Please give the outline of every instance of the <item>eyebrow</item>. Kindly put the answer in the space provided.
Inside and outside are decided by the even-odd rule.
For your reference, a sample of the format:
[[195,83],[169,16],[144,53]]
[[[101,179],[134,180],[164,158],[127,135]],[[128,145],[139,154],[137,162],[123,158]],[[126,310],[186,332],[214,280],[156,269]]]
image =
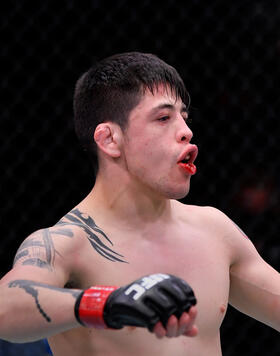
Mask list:
[[[162,109],[166,109],[173,110],[175,109],[175,106],[171,104],[167,103],[162,103],[164,104],[159,104],[159,105],[151,109],[150,113],[153,114]],[[189,113],[188,109],[185,104],[182,104],[181,108],[181,112],[184,112]]]

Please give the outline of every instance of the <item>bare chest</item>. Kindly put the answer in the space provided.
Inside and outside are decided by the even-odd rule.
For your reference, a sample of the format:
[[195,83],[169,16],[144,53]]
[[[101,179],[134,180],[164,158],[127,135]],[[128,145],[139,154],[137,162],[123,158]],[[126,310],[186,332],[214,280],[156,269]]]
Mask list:
[[229,262],[223,246],[216,237],[210,236],[208,232],[203,230],[193,230],[185,231],[175,228],[159,231],[149,236],[149,231],[138,233],[133,236],[122,236],[117,233],[111,235],[110,254],[116,258],[106,256],[95,249],[90,244],[84,254],[85,261],[82,265],[83,270],[80,274],[83,288],[98,284],[116,285],[121,286],[129,283],[145,275],[155,273],[166,273],[175,275],[187,281],[194,290],[198,304],[198,322],[201,331],[206,333],[218,330],[224,317],[228,299],[229,283]]

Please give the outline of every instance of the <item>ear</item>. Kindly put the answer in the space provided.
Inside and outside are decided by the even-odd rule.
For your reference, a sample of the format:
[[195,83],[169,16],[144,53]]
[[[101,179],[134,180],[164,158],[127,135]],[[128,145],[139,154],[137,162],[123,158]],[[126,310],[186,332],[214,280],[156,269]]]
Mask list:
[[94,133],[94,139],[99,149],[111,157],[116,158],[120,157],[121,153],[120,149],[121,135],[121,131],[120,126],[116,124],[111,122],[105,122],[107,123],[102,123],[97,126]]

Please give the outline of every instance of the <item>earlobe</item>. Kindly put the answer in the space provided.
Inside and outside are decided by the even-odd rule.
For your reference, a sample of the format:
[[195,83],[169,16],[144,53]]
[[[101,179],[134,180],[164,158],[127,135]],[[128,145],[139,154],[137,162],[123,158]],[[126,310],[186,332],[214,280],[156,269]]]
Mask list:
[[118,129],[119,129],[118,125],[108,122],[106,123],[102,123],[97,126],[94,133],[94,139],[99,149],[108,155],[114,158],[116,158],[120,157],[119,140],[119,134]]

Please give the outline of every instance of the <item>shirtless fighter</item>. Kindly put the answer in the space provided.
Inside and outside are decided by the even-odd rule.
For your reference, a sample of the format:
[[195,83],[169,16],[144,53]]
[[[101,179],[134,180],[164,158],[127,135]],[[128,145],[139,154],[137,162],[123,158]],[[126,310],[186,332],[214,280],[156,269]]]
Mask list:
[[77,83],[74,100],[75,124],[78,137],[87,151],[96,169],[96,181],[89,195],[52,227],[40,230],[27,237],[17,251],[13,269],[1,280],[0,337],[13,342],[25,342],[47,337],[55,356],[159,355],[218,356],[221,352],[219,329],[229,302],[239,310],[279,331],[280,327],[280,275],[260,257],[251,242],[229,218],[214,208],[185,205],[176,201],[188,194],[191,176],[197,171],[194,162],[197,155],[197,147],[191,143],[192,133],[188,125],[189,96],[181,79],[175,69],[153,55],[138,53],[125,53],[108,58],[98,63],[82,76]]

